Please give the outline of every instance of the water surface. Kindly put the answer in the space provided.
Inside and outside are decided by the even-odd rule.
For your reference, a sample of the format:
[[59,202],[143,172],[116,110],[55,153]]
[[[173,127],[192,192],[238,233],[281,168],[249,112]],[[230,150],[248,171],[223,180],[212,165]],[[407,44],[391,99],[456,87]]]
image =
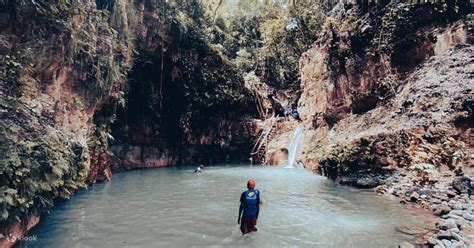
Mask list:
[[[134,171],[114,175],[112,182],[95,185],[79,192],[70,200],[55,207],[30,234],[37,237],[38,241],[21,243],[18,247],[185,247],[201,247],[205,246],[222,247],[246,246],[255,247],[395,247],[402,242],[413,238],[395,231],[396,227],[405,226],[423,227],[428,222],[418,211],[410,210],[396,202],[376,195],[370,191],[365,191],[339,185],[301,169],[239,166],[235,167],[221,166],[219,167],[207,167],[203,173],[193,174],[194,167],[179,167]],[[245,236],[241,236],[237,223],[239,198],[249,178],[254,178],[264,200],[257,226],[259,231]]]

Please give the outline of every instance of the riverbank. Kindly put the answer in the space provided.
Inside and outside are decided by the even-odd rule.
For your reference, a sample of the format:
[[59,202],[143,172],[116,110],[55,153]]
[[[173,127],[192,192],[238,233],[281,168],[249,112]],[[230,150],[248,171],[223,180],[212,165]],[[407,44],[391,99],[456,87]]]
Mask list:
[[[399,171],[386,179],[383,184],[374,189],[377,193],[389,196],[395,196],[400,198],[400,204],[414,204],[422,208],[429,209],[437,218],[435,223],[436,230],[432,233],[428,233],[414,245],[419,245],[431,247],[472,247],[474,243],[474,195],[472,195],[473,182],[467,177],[463,175],[453,176],[447,173],[437,176],[420,176],[420,171]],[[418,184],[418,182],[427,180],[435,183],[431,185]]]

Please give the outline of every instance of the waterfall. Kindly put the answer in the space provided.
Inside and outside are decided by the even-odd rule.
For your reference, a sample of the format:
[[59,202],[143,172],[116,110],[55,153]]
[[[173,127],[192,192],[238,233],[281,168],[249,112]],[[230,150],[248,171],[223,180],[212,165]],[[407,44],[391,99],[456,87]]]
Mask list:
[[296,158],[300,142],[303,132],[303,128],[302,126],[298,126],[295,130],[290,144],[288,148],[288,157],[287,168],[294,168],[296,164]]

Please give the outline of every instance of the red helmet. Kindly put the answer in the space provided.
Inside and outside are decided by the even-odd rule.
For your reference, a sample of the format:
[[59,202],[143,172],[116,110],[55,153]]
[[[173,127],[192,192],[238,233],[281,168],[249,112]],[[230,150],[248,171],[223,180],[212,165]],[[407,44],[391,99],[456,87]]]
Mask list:
[[252,179],[250,179],[247,184],[247,188],[252,189],[256,188],[255,187],[255,183],[256,184],[254,180]]

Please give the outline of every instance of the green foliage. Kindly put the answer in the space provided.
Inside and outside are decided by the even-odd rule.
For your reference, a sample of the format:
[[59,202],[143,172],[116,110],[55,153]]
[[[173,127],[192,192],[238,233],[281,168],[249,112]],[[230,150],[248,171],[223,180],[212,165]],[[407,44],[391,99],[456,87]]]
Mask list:
[[[24,37],[28,37],[22,45],[13,47],[18,53],[17,59],[21,62],[28,63],[33,58],[25,56],[25,53],[41,49],[45,49],[43,56],[45,60],[51,59],[51,56],[62,56],[64,60],[63,66],[68,66],[77,71],[76,88],[84,91],[84,96],[89,97],[89,100],[99,99],[113,90],[122,86],[125,81],[128,67],[124,65],[128,46],[130,37],[122,35],[112,28],[108,10],[98,10],[91,5],[74,3],[68,0],[49,1],[45,0],[37,0],[35,1],[27,1],[23,3],[11,2],[6,9],[11,22],[15,22]],[[59,54],[60,50],[56,46],[58,42],[64,43],[63,54]],[[39,58],[34,58],[39,65],[51,63],[48,61],[43,61]],[[0,27],[6,28],[13,24],[0,22]],[[112,3],[109,1],[101,4],[111,7]],[[53,45],[46,42],[53,37]],[[43,70],[47,69],[36,66],[36,70]],[[35,17],[29,21],[25,17]],[[129,30],[122,30],[125,34]],[[35,73],[41,75],[41,71]]]
[[23,67],[22,63],[13,54],[12,56],[8,55],[4,58],[5,66],[0,72],[0,75],[3,80],[10,83],[6,84],[8,92],[13,95],[17,95],[19,94],[20,82],[20,71]]
[[296,4],[289,1],[244,1],[240,0],[233,4],[227,1],[222,8],[227,14],[221,13],[222,18],[217,21],[210,36],[212,42],[223,47],[226,55],[244,72],[254,71],[264,82],[279,88],[299,89],[298,72],[298,63],[299,57],[315,40],[324,19],[324,15],[318,4],[307,1]]
[[306,51],[315,40],[321,28],[321,24],[324,19],[324,15],[317,4],[309,4],[302,3],[290,6],[286,15],[277,11],[274,16],[266,19],[259,27],[262,31],[263,43],[262,47],[259,51],[259,57],[263,60],[270,74],[269,80],[274,80],[269,82],[279,88],[284,88],[291,87],[295,89],[299,88],[298,74],[299,58],[302,53]]
[[9,111],[2,113],[0,125],[0,134],[3,139],[0,148],[0,224],[10,223],[14,221],[19,221],[32,214],[40,214],[52,207],[55,200],[67,198],[80,187],[84,186],[83,182],[87,173],[89,160],[87,147],[74,143],[67,142],[71,139],[58,132],[51,130],[31,133],[31,123],[24,120],[32,118],[24,107],[15,104],[6,97],[2,96],[1,107]]
[[[243,79],[239,70],[229,60],[224,51],[210,42],[209,37],[209,27],[212,21],[206,14],[206,6],[199,1],[169,1],[168,4],[159,3],[148,7],[148,11],[153,11],[166,20],[167,25],[160,28],[156,38],[160,46],[152,46],[154,50],[150,51],[148,44],[138,45],[137,49],[139,54],[135,59],[135,69],[130,75],[137,88],[131,88],[129,92],[129,103],[127,107],[132,113],[127,114],[127,120],[133,119],[145,127],[155,141],[161,137],[171,136],[170,141],[178,143],[187,135],[194,135],[199,136],[202,131],[212,129],[220,121],[228,119],[250,116],[256,112],[251,95],[243,86]],[[126,132],[119,132],[115,137],[124,139],[128,137],[120,137]],[[161,67],[161,61],[165,61],[163,71],[156,69]],[[127,125],[123,125],[117,129],[129,130]],[[161,50],[163,45],[163,54]]]

